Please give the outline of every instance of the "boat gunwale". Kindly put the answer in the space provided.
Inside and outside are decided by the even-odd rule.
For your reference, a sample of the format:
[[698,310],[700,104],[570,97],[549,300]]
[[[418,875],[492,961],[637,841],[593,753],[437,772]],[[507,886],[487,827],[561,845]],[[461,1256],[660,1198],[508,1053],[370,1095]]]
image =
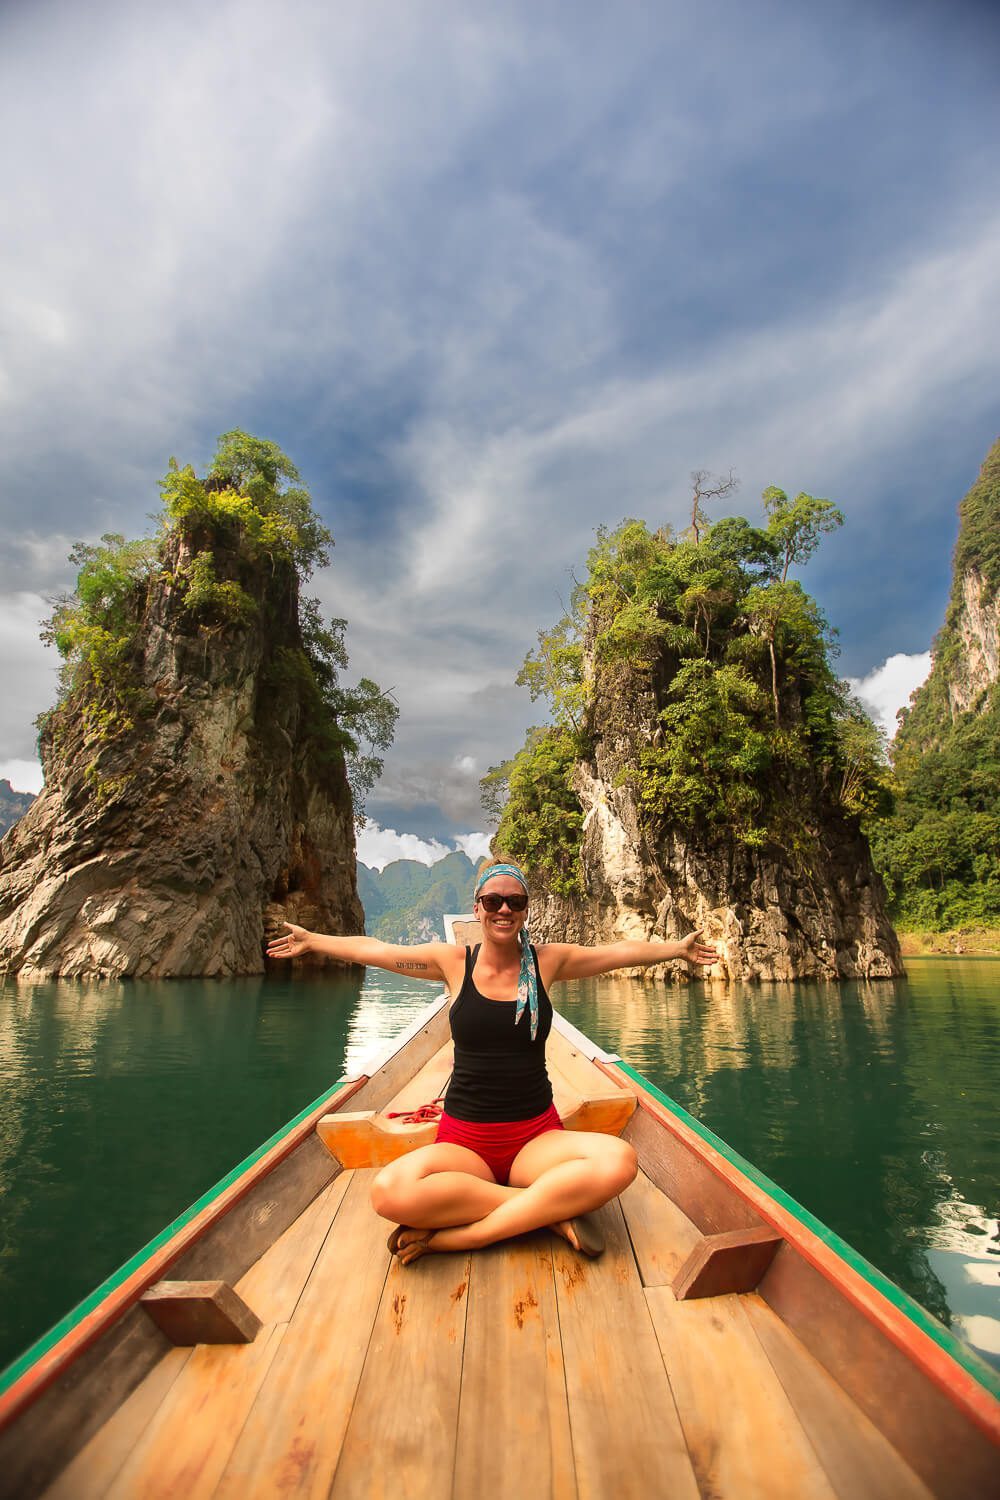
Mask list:
[[774,1228],[796,1252],[826,1279],[994,1442],[1000,1444],[1000,1377],[967,1345],[893,1281],[760,1170],[625,1061],[608,1064],[594,1057],[594,1065],[623,1088],[638,1086],[649,1097],[639,1103]]
[[[991,1438],[1000,1444],[1000,1375],[978,1357],[975,1351],[886,1275],[746,1158],[617,1054],[607,1052],[555,1010],[552,1025],[604,1074],[622,1088],[638,1085],[659,1108],[646,1109],[676,1136],[767,1222],[896,1346]],[[446,931],[451,936],[450,923],[475,919],[458,915],[445,917]]]
[[401,1033],[392,1038],[381,1051],[363,1060],[368,1071],[342,1077],[261,1144],[114,1271],[0,1372],[0,1431],[7,1427],[132,1306],[163,1272],[312,1135],[321,1116],[338,1110],[365,1087],[430,1024],[448,998],[445,994],[432,1000]]

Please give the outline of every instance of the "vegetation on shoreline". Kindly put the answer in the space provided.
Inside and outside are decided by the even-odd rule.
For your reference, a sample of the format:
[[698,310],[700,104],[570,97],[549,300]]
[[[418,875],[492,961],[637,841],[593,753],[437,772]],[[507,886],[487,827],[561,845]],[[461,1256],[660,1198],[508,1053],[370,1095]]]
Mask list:
[[1000,927],[986,927],[978,928],[973,926],[943,931],[915,931],[903,930],[899,932],[900,946],[904,958],[937,956],[956,957],[1000,957]]

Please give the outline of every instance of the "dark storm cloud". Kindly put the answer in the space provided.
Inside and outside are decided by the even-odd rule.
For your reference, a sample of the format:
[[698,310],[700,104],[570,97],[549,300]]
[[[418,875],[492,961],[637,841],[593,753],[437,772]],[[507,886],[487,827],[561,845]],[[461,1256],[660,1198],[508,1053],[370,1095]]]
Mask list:
[[[541,710],[510,684],[538,629],[552,622],[598,526],[631,514],[683,524],[691,468],[736,469],[744,481],[737,507],[754,516],[767,483],[831,496],[849,516],[806,575],[842,635],[842,670],[862,678],[893,653],[923,653],[941,619],[957,502],[995,433],[1000,218],[989,188],[999,112],[989,59],[997,28],[971,7],[841,5],[835,14],[786,5],[549,6],[234,4],[129,7],[106,3],[8,7],[0,18],[0,127],[19,144],[6,173],[9,230],[0,258],[4,329],[0,368],[6,558],[0,607],[23,672],[36,679],[40,648],[26,642],[24,600],[64,583],[66,539],[144,530],[169,455],[204,465],[218,433],[238,424],[275,439],[294,457],[338,540],[332,570],[313,581],[325,605],[350,619],[353,666],[395,689],[403,711],[379,796],[384,816],[410,808],[426,830],[474,819],[477,775],[510,752]],[[2,727],[0,760],[31,755],[30,705],[18,698]]]

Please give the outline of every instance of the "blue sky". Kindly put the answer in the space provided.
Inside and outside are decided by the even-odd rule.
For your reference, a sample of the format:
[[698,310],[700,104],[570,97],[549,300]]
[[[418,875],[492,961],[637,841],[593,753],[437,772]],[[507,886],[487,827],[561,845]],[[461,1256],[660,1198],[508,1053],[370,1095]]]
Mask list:
[[0,774],[30,786],[35,715],[53,701],[54,664],[36,639],[46,596],[72,582],[66,556],[74,539],[145,531],[169,455],[204,466],[220,433],[237,425],[277,441],[298,465],[337,543],[331,568],[313,582],[326,608],[349,619],[352,669],[396,690],[400,731],[369,812],[416,850],[482,829],[477,778],[513,751],[540,711],[512,681],[538,630],[552,623],[598,527],[631,515],[683,525],[691,470],[737,471],[742,488],[729,508],[756,518],[766,484],[831,497],[848,517],[803,575],[841,635],[841,666],[890,717],[922,672],[947,599],[957,506],[997,433],[1000,381],[999,12],[977,3],[801,4],[682,0],[655,5],[383,3],[62,4],[9,2],[0,11],[0,123],[7,150],[0,300],[0,435],[3,445],[0,641],[7,669],[0,719]]

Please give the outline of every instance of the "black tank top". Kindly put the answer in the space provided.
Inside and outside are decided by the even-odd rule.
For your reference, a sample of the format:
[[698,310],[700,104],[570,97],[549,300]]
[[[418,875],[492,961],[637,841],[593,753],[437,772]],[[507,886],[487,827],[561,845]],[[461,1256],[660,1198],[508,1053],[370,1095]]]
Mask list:
[[538,1029],[534,1042],[531,1038],[530,1017],[527,1005],[515,1025],[516,1001],[494,1001],[482,995],[474,984],[473,971],[480,946],[467,950],[463,986],[450,1008],[450,1022],[454,1045],[454,1070],[444,1102],[444,1110],[455,1119],[483,1123],[529,1119],[544,1112],[554,1099],[545,1064],[545,1045],[552,1023],[552,1005],[541,981],[536,954],[535,967],[538,984]]

